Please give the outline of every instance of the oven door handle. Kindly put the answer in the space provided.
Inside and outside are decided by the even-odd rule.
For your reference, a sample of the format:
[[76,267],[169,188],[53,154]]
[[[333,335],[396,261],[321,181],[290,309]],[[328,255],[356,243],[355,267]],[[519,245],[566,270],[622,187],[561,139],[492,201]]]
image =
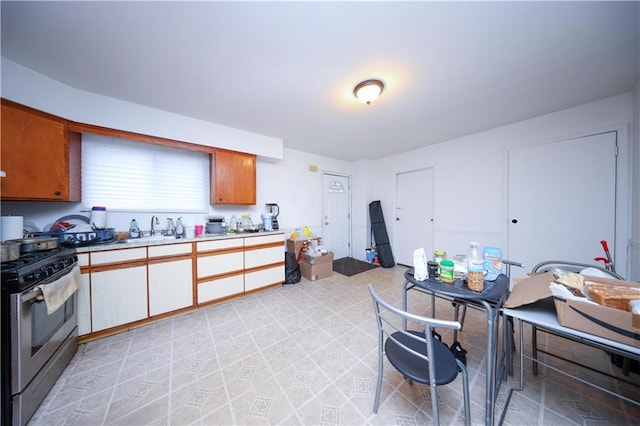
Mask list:
[[21,295],[21,301],[22,303],[26,303],[28,302],[32,304],[38,301],[44,301],[42,290],[39,288],[34,288],[34,289],[26,292]]

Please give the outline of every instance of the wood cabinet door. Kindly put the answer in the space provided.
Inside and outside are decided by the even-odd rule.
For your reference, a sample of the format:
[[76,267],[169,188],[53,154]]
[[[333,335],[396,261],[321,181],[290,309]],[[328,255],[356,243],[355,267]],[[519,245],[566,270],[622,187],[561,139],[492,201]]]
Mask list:
[[[1,179],[1,193],[3,199],[46,200],[80,201],[80,135],[73,133],[74,140],[70,141],[65,120],[3,100],[1,112],[1,146],[0,169],[6,172],[6,177]],[[70,170],[70,163],[73,163],[74,170]]]
[[256,155],[224,150],[215,150],[212,156],[211,166],[212,170],[211,177],[212,181],[211,196],[211,204],[237,204],[256,205]]

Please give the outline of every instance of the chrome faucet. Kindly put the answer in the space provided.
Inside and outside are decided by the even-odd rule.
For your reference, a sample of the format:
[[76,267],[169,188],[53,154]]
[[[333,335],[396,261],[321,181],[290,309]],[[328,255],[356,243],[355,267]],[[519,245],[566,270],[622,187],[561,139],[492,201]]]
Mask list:
[[155,235],[155,225],[160,225],[159,219],[156,215],[152,216],[151,220],[150,235],[153,236]]

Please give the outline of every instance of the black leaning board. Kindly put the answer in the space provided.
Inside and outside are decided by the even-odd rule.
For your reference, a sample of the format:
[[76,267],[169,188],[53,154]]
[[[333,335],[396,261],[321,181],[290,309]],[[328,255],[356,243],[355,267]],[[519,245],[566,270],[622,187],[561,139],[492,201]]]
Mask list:
[[385,268],[393,267],[395,263],[390,245],[380,201],[374,201],[369,204],[371,226],[374,243],[381,266]]

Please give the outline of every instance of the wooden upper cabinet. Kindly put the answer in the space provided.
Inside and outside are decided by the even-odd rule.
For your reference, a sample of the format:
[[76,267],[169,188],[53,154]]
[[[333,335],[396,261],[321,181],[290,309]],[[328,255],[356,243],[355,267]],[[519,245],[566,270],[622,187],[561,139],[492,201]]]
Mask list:
[[212,154],[211,165],[211,204],[233,204],[256,205],[256,155],[219,149],[215,149]]
[[6,172],[6,177],[0,178],[0,197],[4,200],[39,200],[80,201],[81,193],[81,178],[80,174],[81,156],[81,134],[69,131],[66,120],[2,99],[1,104],[1,136],[0,169]]

